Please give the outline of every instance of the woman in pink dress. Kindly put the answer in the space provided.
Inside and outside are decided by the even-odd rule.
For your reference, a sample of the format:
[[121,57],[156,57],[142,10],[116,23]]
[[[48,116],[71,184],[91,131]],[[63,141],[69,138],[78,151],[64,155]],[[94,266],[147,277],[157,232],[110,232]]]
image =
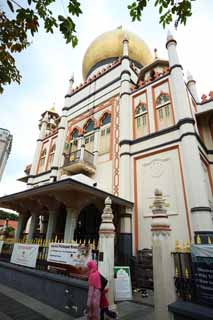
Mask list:
[[88,293],[87,306],[87,320],[99,320],[100,318],[100,309],[101,283],[100,274],[99,274],[97,266],[96,261],[92,260],[88,262],[87,266],[89,270],[88,281],[89,289]]

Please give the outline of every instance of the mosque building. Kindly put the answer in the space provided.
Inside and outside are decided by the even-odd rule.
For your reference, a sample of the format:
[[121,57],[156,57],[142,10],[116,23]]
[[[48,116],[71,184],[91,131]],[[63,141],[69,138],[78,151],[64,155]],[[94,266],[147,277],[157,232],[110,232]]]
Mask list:
[[[31,218],[27,238],[31,239],[38,236],[53,240],[55,236],[66,241],[74,239],[78,241],[98,241],[98,232],[106,196],[111,196],[116,231],[115,246],[117,257],[129,257],[139,249],[151,248],[152,203],[155,189],[160,189],[169,205],[167,209],[169,220],[172,230],[172,241],[178,240],[191,241],[197,233],[204,238],[213,236],[212,203],[213,182],[212,178],[213,162],[213,92],[199,100],[196,89],[196,83],[189,73],[186,82],[176,49],[177,43],[171,34],[168,34],[166,45],[168,53],[168,60],[158,58],[156,50],[154,58],[146,43],[139,36],[119,28],[100,35],[91,44],[84,55],[83,64],[83,83],[75,87],[73,76],[70,80],[63,109],[60,115],[53,109],[43,112],[39,125],[39,135],[32,164],[25,169],[26,175],[20,179],[27,184],[27,190],[0,198],[0,206],[19,211],[19,222],[16,235],[17,239],[23,236],[27,219]],[[40,229],[36,226],[40,217]]]

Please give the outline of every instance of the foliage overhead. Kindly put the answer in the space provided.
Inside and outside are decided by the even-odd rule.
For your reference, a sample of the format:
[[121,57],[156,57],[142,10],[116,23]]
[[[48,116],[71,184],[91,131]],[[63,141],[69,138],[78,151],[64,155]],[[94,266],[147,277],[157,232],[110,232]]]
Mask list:
[[[66,41],[66,43],[71,43],[72,47],[76,47],[78,40],[76,30],[76,24],[73,18],[77,18],[82,13],[80,0],[65,0],[67,3],[66,8],[67,12],[67,16],[60,15],[56,16],[50,7],[60,0],[24,0],[25,5],[23,7],[23,1],[17,0],[5,0],[9,12],[7,13],[0,8],[0,93],[2,93],[5,85],[11,84],[12,82],[16,82],[20,84],[21,78],[20,71],[17,69],[14,54],[22,51],[30,45],[30,38],[34,36],[38,31],[41,23],[43,23],[45,31],[48,33],[54,33],[54,29],[59,29]],[[177,27],[179,23],[185,25],[187,20],[192,14],[192,2],[197,0],[155,0],[155,7],[158,8],[160,16],[160,24],[164,27],[169,24],[175,19],[175,26]],[[136,20],[140,21],[144,10],[148,5],[150,0],[136,0],[127,6],[133,22]]]
[[11,213],[5,212],[7,211],[0,210],[0,219],[3,220],[7,220],[5,219],[17,221],[18,219],[18,215]]
[[[162,24],[163,28],[165,28],[167,24],[168,25],[174,20],[175,27],[177,28],[179,24],[183,24],[186,25],[187,20],[192,14],[192,2],[197,0],[155,0],[154,6],[158,8],[160,17],[159,23]],[[127,7],[130,11],[130,16],[132,17],[132,21],[136,20],[141,21],[143,11],[147,7],[150,0],[136,0]]]

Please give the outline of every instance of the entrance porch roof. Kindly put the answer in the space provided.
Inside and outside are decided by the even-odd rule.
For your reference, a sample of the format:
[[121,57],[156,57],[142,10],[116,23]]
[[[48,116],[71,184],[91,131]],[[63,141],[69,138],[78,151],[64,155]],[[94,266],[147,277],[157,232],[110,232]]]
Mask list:
[[133,202],[123,199],[107,192],[92,186],[83,183],[70,178],[32,188],[16,193],[5,196],[0,198],[0,207],[5,208],[11,209],[19,212],[36,211],[44,210],[44,207],[47,211],[56,209],[60,204],[64,204],[66,207],[70,207],[77,208],[81,207],[92,201],[104,201],[106,197],[110,197],[113,205],[122,206],[130,208],[134,207],[133,206]]

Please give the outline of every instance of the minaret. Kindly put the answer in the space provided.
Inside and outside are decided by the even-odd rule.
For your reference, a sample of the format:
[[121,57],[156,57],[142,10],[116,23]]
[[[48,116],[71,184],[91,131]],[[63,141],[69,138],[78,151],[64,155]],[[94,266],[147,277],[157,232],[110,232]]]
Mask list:
[[182,119],[187,118],[192,118],[190,107],[187,94],[185,82],[183,76],[182,67],[179,61],[179,60],[176,48],[177,43],[170,32],[168,32],[166,47],[168,51],[169,60],[170,72],[171,86],[173,95],[173,99],[175,107],[175,112],[176,120],[177,122]]
[[132,112],[130,96],[130,75],[131,77],[130,68],[130,64],[128,54],[128,38],[126,34],[123,40],[123,55],[121,59],[122,60],[121,65],[121,80],[120,103],[120,181],[119,186],[120,184],[120,189],[119,196],[126,199],[131,200],[131,176],[130,165],[131,167],[130,160],[130,149],[129,140],[131,140],[132,124]]
[[72,92],[74,81],[74,74],[73,72],[69,81],[69,87],[67,93],[69,96]]
[[199,102],[197,90],[196,86],[196,82],[193,78],[193,77],[189,71],[187,73],[187,86],[191,94],[196,102]]
[[184,80],[182,72],[182,67],[179,60],[176,48],[177,42],[169,32],[168,34],[166,46],[168,50],[170,70],[170,80],[172,92],[174,108],[177,123],[179,123],[179,132],[181,143],[180,141],[181,148],[180,148],[183,165],[184,181],[186,185],[187,193],[187,198],[191,214],[189,214],[193,232],[197,232],[201,234],[206,231],[213,232],[213,227],[207,193],[205,185],[204,174],[200,157],[194,124],[188,99],[186,86]]
[[[58,132],[56,142],[56,147],[53,162],[51,167],[51,171],[50,178],[51,182],[56,181],[58,178],[59,169],[63,164],[63,162],[64,158],[62,154],[63,154],[65,139],[65,133],[67,121],[67,111],[65,110],[63,110],[58,127]],[[70,80],[70,84],[71,82],[73,78],[71,78]]]
[[34,155],[32,164],[28,181],[28,185],[29,184],[33,181],[33,177],[36,173],[36,171],[40,154],[41,152],[42,142],[45,136],[47,129],[47,128],[49,121],[48,111],[45,111],[42,115],[39,126],[40,131],[39,133],[39,137],[37,140],[36,149]]

